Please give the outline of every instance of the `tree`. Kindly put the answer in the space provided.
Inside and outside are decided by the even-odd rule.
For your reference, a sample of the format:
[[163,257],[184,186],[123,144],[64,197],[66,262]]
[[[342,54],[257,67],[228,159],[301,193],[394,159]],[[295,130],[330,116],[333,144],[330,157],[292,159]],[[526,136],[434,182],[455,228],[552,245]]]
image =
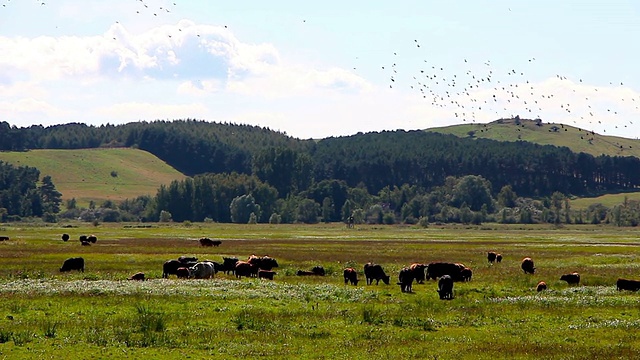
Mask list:
[[498,204],[503,207],[507,207],[511,208],[516,207],[517,196],[510,185],[504,185],[501,189],[497,197]]
[[461,178],[453,188],[452,206],[459,207],[464,203],[466,203],[472,211],[481,211],[482,205],[486,204],[489,211],[493,211],[493,199],[491,195],[491,183],[481,176],[469,175]]
[[327,197],[326,196],[323,200],[322,205],[322,214],[323,222],[327,223],[331,222],[332,217],[333,219],[333,214],[335,210],[334,207],[333,203],[331,198]]
[[320,211],[320,205],[311,199],[302,199],[298,205],[297,210],[297,220],[301,222],[309,224],[313,224],[318,222],[318,215]]
[[260,206],[254,202],[255,200],[252,195],[242,195],[237,197],[233,199],[230,205],[231,220],[235,223],[241,223],[246,224],[249,220],[252,213],[258,218],[261,211]]
[[560,223],[560,214],[562,209],[562,205],[565,197],[563,196],[565,195],[560,192],[557,191],[552,194],[551,201],[551,205],[554,210],[554,217],[553,221],[556,225]]

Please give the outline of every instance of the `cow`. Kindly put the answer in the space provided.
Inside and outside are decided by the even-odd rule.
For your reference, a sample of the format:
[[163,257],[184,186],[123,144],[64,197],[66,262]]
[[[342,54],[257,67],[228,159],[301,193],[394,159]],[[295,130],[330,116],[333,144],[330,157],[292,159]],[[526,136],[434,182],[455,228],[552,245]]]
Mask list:
[[445,275],[449,275],[454,281],[463,281],[461,273],[466,266],[464,264],[456,263],[433,262],[427,265],[426,278],[427,280],[432,279],[436,279],[441,277]]
[[88,237],[85,235],[80,235],[79,237],[79,241],[82,243],[83,242],[88,242]]
[[198,240],[200,241],[201,246],[208,247],[214,246],[217,247],[222,243],[220,240],[212,240],[208,238],[204,237]]
[[453,289],[454,281],[452,277],[448,275],[443,275],[438,282],[438,289],[437,291],[441,300],[449,300],[453,299]]
[[77,257],[73,258],[69,258],[65,260],[62,266],[59,270],[61,272],[68,272],[73,270],[77,270],[83,272],[84,272],[85,266],[85,260],[81,257]]
[[189,268],[191,275],[196,279],[209,279],[214,277],[214,267],[212,263],[208,262],[198,262],[193,266]]
[[97,237],[94,235],[90,235],[87,237],[87,241],[95,244],[97,241]]
[[298,270],[296,273],[297,276],[315,276],[317,275],[313,272],[312,271]]
[[401,291],[404,292],[411,293],[412,291],[412,284],[415,277],[414,271],[410,268],[405,267],[399,271],[398,281],[397,285],[400,285]]
[[247,277],[251,277],[258,272],[259,269],[257,265],[244,261],[238,261],[235,266],[235,274],[237,278],[241,278],[242,276]]
[[496,261],[497,254],[495,252],[491,251],[492,252],[488,252],[487,257],[488,262],[492,264]]
[[412,263],[409,268],[413,276],[417,283],[422,284],[424,283],[425,279],[425,271],[427,267],[427,265],[426,264],[418,263]]
[[197,257],[193,256],[186,256],[182,255],[184,256],[180,256],[177,260],[182,263],[197,263],[198,259]]
[[353,268],[345,268],[343,272],[344,280],[345,285],[351,283],[351,285],[357,286],[358,282],[357,273],[355,269]]
[[534,263],[532,259],[530,257],[526,257],[522,260],[521,267],[525,274],[534,274],[536,268],[534,267]]
[[274,271],[270,270],[264,270],[260,269],[258,272],[258,277],[259,279],[263,279],[274,280],[274,275],[278,274]]
[[239,261],[237,257],[223,257],[222,271],[224,271],[226,275],[230,273],[234,274],[236,265]]
[[11,239],[7,236],[0,236],[0,241],[8,241]]
[[619,278],[616,283],[617,289],[619,291],[623,290],[636,291],[640,290],[640,281],[636,280],[632,280]]
[[85,246],[91,246],[91,243],[87,241],[84,241],[80,243],[82,244],[80,245]]
[[568,274],[563,274],[560,278],[561,281],[566,281],[568,285],[578,285],[580,281],[580,277],[579,273],[575,272]]
[[139,272],[132,275],[132,276],[127,279],[129,280],[140,281],[144,281],[145,279],[145,274],[141,272]]
[[462,281],[471,281],[472,275],[472,271],[470,268],[466,267],[460,272],[460,274]]
[[62,234],[62,237],[61,237],[64,242],[66,242],[70,239],[70,235],[66,233]]
[[502,254],[497,254],[496,257],[496,263],[501,263],[503,256],[502,258]]
[[250,255],[247,261],[248,262],[256,266],[260,269],[267,270],[271,270],[276,267],[278,267],[278,263],[277,263],[276,259],[272,258],[267,255],[263,256],[264,257],[259,257],[255,255]]
[[376,281],[376,285],[378,285],[381,279],[385,284],[389,285],[390,276],[386,275],[381,265],[372,263],[368,263],[364,265],[364,272],[366,280],[367,285],[371,285],[374,279]]
[[219,272],[223,271],[223,265],[218,262],[209,260],[205,260],[202,262],[207,262],[212,264],[214,270],[214,274],[216,274]]
[[167,279],[170,274],[176,274],[177,276],[177,269],[181,267],[186,267],[184,263],[178,260],[167,260],[163,265],[163,272],[162,277]]
[[178,267],[175,271],[175,273],[178,279],[187,279],[191,277],[191,272],[189,269],[189,268],[181,266],[182,267]]
[[312,271],[298,270],[296,274],[298,276],[325,276],[325,269],[321,266],[315,266],[310,270]]
[[536,289],[536,291],[539,292],[543,291],[547,289],[547,285],[546,282],[542,281],[541,281],[537,284]]

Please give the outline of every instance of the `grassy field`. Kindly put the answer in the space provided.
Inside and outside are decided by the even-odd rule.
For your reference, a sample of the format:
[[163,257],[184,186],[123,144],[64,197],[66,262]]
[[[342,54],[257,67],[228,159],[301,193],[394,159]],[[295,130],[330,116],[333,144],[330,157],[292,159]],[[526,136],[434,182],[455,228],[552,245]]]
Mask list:
[[573,199],[570,203],[573,210],[585,209],[593,204],[600,203],[605,206],[611,208],[616,205],[624,204],[625,198],[629,201],[632,200],[636,201],[640,201],[640,192],[630,192],[628,193],[607,194],[600,196],[596,197],[582,198]]
[[[155,358],[172,359],[243,356],[312,359],[403,359],[412,357],[431,359],[530,359],[537,358],[588,359],[634,358],[640,351],[640,341],[635,333],[640,324],[639,294],[615,291],[617,277],[640,279],[640,245],[637,241],[637,230],[588,225],[567,227],[486,225],[479,227],[438,227],[362,226],[350,230],[341,225],[275,225],[177,224],[142,227],[132,224],[89,226],[77,224],[55,227],[1,224],[0,234],[12,238],[0,244],[0,358]],[[412,262],[450,261],[464,263],[475,271],[471,282],[454,284],[455,300],[438,300],[435,281],[415,285],[411,294],[401,293],[397,285],[343,285],[342,268],[354,265],[363,283],[362,267],[368,260],[382,264],[394,283],[399,270]],[[270,255],[280,262],[275,280],[239,279],[219,273],[214,280],[193,280],[161,279],[163,261],[186,254],[217,261],[228,255],[246,258],[251,254]],[[58,273],[65,258],[82,255],[86,261],[85,273]],[[296,277],[295,271],[322,264],[328,272],[326,277]],[[525,275],[519,267],[521,258],[531,256],[538,267],[535,275]],[[561,274],[575,271],[581,273],[581,285],[571,287],[559,280]],[[223,240],[220,248],[202,248],[196,240],[203,236]],[[501,264],[488,265],[485,254],[492,249],[505,255]],[[77,239],[80,234],[96,234],[98,243],[83,248]],[[150,280],[143,282],[126,281],[127,277],[141,270]],[[549,286],[549,291],[537,293],[534,286],[543,279]],[[65,243],[59,239],[64,231],[73,239]]]
[[[91,199],[99,203],[107,199],[117,201],[146,194],[154,195],[161,184],[168,184],[173,180],[184,179],[183,175],[150,153],[141,150],[126,148],[111,148],[107,149],[49,150],[32,150],[24,152],[0,152],[0,160],[18,166],[29,166],[39,168],[41,176],[50,175],[56,187],[62,194],[63,200],[75,198],[81,206],[86,206]],[[112,176],[112,172],[116,172],[117,176]]]

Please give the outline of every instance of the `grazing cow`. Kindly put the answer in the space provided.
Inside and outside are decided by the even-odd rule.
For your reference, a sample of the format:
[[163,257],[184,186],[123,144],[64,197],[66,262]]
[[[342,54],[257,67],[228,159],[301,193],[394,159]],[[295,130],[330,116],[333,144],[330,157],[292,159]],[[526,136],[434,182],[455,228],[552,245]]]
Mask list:
[[311,271],[316,275],[319,276],[325,276],[325,270],[322,266],[318,265],[316,266],[314,266]]
[[189,268],[191,275],[196,279],[209,279],[214,277],[214,265],[209,262],[198,262],[193,266]]
[[278,274],[274,271],[270,270],[259,270],[258,273],[258,277],[259,279],[263,279],[274,280],[274,275]]
[[357,271],[353,268],[345,268],[343,272],[344,280],[345,285],[350,283],[355,286],[358,284]]
[[85,241],[81,242],[81,245],[84,246],[90,246],[91,244],[91,243],[87,241]]
[[91,235],[87,237],[87,241],[92,243],[96,243],[97,241],[97,237],[95,235]]
[[178,279],[187,279],[191,277],[191,272],[188,267],[183,267],[181,266],[176,269],[175,273]]
[[145,274],[141,272],[139,272],[132,275],[132,276],[127,279],[129,280],[140,281],[144,281],[145,279]]
[[502,259],[502,254],[497,254],[496,257],[496,261],[497,263],[501,263]]
[[167,260],[163,265],[163,272],[162,277],[167,279],[170,274],[176,274],[177,276],[177,269],[181,267],[186,267],[184,263],[178,260]]
[[251,277],[255,275],[253,274],[257,274],[259,269],[257,265],[244,261],[238,261],[235,266],[235,274],[237,278],[241,278],[242,276],[247,277]]
[[443,275],[440,279],[438,283],[438,289],[437,291],[439,294],[440,299],[442,300],[449,299],[447,300],[453,299],[453,289],[454,281],[452,277],[448,275]]
[[381,279],[385,284],[389,285],[390,276],[386,275],[381,265],[378,264],[368,263],[364,265],[364,272],[366,280],[367,285],[372,284],[373,280],[376,280],[376,285],[378,285]]
[[496,260],[497,254],[495,252],[491,251],[492,252],[488,252],[487,257],[489,263],[494,263]]
[[546,282],[542,281],[541,281],[537,284],[536,289],[536,291],[539,292],[543,291],[547,289],[547,285]]
[[67,242],[70,238],[69,234],[65,233],[63,234],[62,235],[62,240],[65,242]]
[[619,278],[616,284],[618,292],[619,291],[623,290],[636,291],[640,290],[640,281],[636,280],[632,280]]
[[456,263],[433,262],[427,265],[426,279],[436,279],[445,275],[449,275],[454,281],[462,281],[463,279],[461,274],[462,270],[466,267],[464,264]]
[[416,263],[412,263],[409,268],[413,275],[413,277],[416,281],[417,283],[422,284],[424,283],[425,279],[425,270],[427,269],[427,265],[426,264]]
[[397,284],[401,286],[401,291],[404,292],[411,293],[412,291],[412,284],[415,277],[414,270],[413,272],[411,268],[408,268],[404,267],[399,273],[398,282]]
[[223,257],[222,271],[224,271],[226,275],[227,274],[231,273],[235,273],[235,269],[236,265],[239,261],[237,257]]
[[472,275],[472,271],[470,268],[466,267],[460,272],[460,274],[462,281],[471,281]]
[[222,243],[220,240],[212,240],[206,237],[204,238],[199,239],[201,246],[210,247],[212,246],[217,247]]
[[580,281],[580,277],[579,273],[575,272],[568,274],[563,274],[560,279],[561,281],[565,281],[569,284],[567,285],[578,285]]
[[80,236],[79,237],[79,241],[82,242],[88,242],[88,237],[86,235],[82,235]]
[[74,270],[78,270],[79,271],[84,272],[85,264],[85,260],[81,257],[78,257],[74,258],[69,258],[65,260],[62,266],[59,270],[61,272],[66,272]]
[[0,241],[8,241],[11,239],[7,236],[0,236]]
[[522,260],[521,267],[525,274],[534,274],[536,268],[534,267],[534,263],[532,259],[529,257],[527,257]]
[[267,270],[271,270],[276,267],[278,267],[278,264],[276,260],[266,255],[262,257],[259,257],[255,255],[250,255],[247,261],[248,262],[256,266],[260,269]]

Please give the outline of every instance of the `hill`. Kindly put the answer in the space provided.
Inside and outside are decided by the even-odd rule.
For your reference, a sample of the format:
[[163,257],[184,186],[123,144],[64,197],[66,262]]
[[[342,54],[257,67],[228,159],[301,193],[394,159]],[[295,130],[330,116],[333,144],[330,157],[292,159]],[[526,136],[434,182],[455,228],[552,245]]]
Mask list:
[[95,149],[61,150],[35,150],[20,152],[0,152],[0,160],[18,166],[28,166],[35,167],[40,170],[40,177],[50,175],[56,187],[62,194],[63,200],[74,198],[85,207],[91,199],[99,203],[107,199],[117,201],[146,194],[154,195],[161,184],[168,184],[173,180],[182,180],[185,176],[152,154],[142,150],[127,148],[97,148]]
[[444,127],[427,129],[426,131],[453,135],[463,138],[469,138],[488,139],[500,141],[525,141],[543,145],[564,146],[577,153],[582,152],[596,156],[604,155],[613,156],[634,156],[640,158],[640,141],[626,138],[602,135],[565,124],[544,123],[540,121],[524,119],[500,119],[487,124],[463,124]]

